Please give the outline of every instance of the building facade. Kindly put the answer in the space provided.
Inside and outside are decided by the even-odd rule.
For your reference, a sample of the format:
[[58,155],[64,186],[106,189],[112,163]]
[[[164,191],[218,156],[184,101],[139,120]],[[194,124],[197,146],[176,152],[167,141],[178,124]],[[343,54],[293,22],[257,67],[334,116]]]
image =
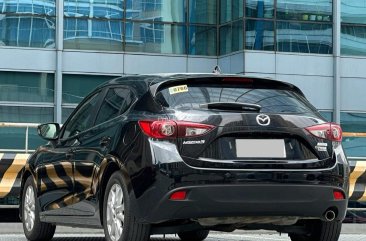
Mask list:
[[[212,72],[214,66],[219,65],[224,73],[236,73],[274,78],[296,84],[327,119],[341,123],[345,132],[344,145],[349,157],[366,158],[366,49],[366,0],[80,0],[0,0],[0,122],[35,123],[56,121],[62,123],[85,95],[96,86],[114,77],[130,74],[177,72]],[[3,127],[0,134],[7,137],[0,141],[1,149],[23,148],[24,130]],[[36,136],[35,131],[31,130],[30,146],[35,147],[41,142]]]

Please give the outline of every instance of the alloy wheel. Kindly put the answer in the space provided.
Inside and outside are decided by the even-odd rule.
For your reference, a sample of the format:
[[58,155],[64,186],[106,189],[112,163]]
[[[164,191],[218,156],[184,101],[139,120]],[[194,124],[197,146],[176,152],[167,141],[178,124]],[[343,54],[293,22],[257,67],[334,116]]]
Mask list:
[[118,184],[114,184],[111,188],[108,195],[107,206],[107,223],[108,233],[112,241],[118,241],[122,235],[124,224],[125,213],[123,193],[121,186]]
[[29,232],[33,229],[35,221],[35,199],[34,190],[32,186],[28,186],[26,190],[26,191],[23,209],[24,219],[26,228]]

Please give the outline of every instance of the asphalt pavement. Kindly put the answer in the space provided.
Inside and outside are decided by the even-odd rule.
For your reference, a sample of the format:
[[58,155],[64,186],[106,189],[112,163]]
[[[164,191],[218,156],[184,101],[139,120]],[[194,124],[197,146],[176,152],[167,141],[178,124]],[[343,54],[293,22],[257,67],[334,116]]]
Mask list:
[[[209,236],[206,240],[209,241],[282,241],[290,241],[289,237],[285,234],[279,235],[278,233],[266,231],[238,231],[231,233],[211,232]],[[17,216],[18,214],[16,210],[0,210],[0,241],[26,241],[23,232],[22,224],[18,221]],[[64,227],[60,226],[57,227],[55,236],[53,241],[104,241],[104,237],[103,230],[97,229],[88,229]],[[339,241],[366,241],[366,224],[344,224],[341,237]],[[160,235],[156,236],[152,236],[150,241],[177,241],[180,239],[174,235],[169,235],[165,236]]]

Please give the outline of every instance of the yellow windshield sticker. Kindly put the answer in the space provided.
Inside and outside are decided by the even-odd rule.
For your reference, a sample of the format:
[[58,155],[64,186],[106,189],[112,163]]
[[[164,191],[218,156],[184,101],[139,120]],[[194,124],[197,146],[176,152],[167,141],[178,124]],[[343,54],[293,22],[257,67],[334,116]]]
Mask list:
[[177,93],[181,93],[188,92],[188,86],[186,85],[179,85],[181,86],[170,87],[169,90],[170,95],[177,94]]

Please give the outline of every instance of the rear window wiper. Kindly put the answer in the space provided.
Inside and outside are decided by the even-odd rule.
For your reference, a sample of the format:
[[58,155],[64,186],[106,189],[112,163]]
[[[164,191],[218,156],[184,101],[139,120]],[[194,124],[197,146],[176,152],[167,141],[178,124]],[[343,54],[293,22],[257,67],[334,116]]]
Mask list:
[[210,102],[212,103],[199,104],[200,108],[212,109],[223,110],[228,110],[247,111],[253,111],[258,112],[261,110],[261,106],[256,104],[245,103],[237,102]]

